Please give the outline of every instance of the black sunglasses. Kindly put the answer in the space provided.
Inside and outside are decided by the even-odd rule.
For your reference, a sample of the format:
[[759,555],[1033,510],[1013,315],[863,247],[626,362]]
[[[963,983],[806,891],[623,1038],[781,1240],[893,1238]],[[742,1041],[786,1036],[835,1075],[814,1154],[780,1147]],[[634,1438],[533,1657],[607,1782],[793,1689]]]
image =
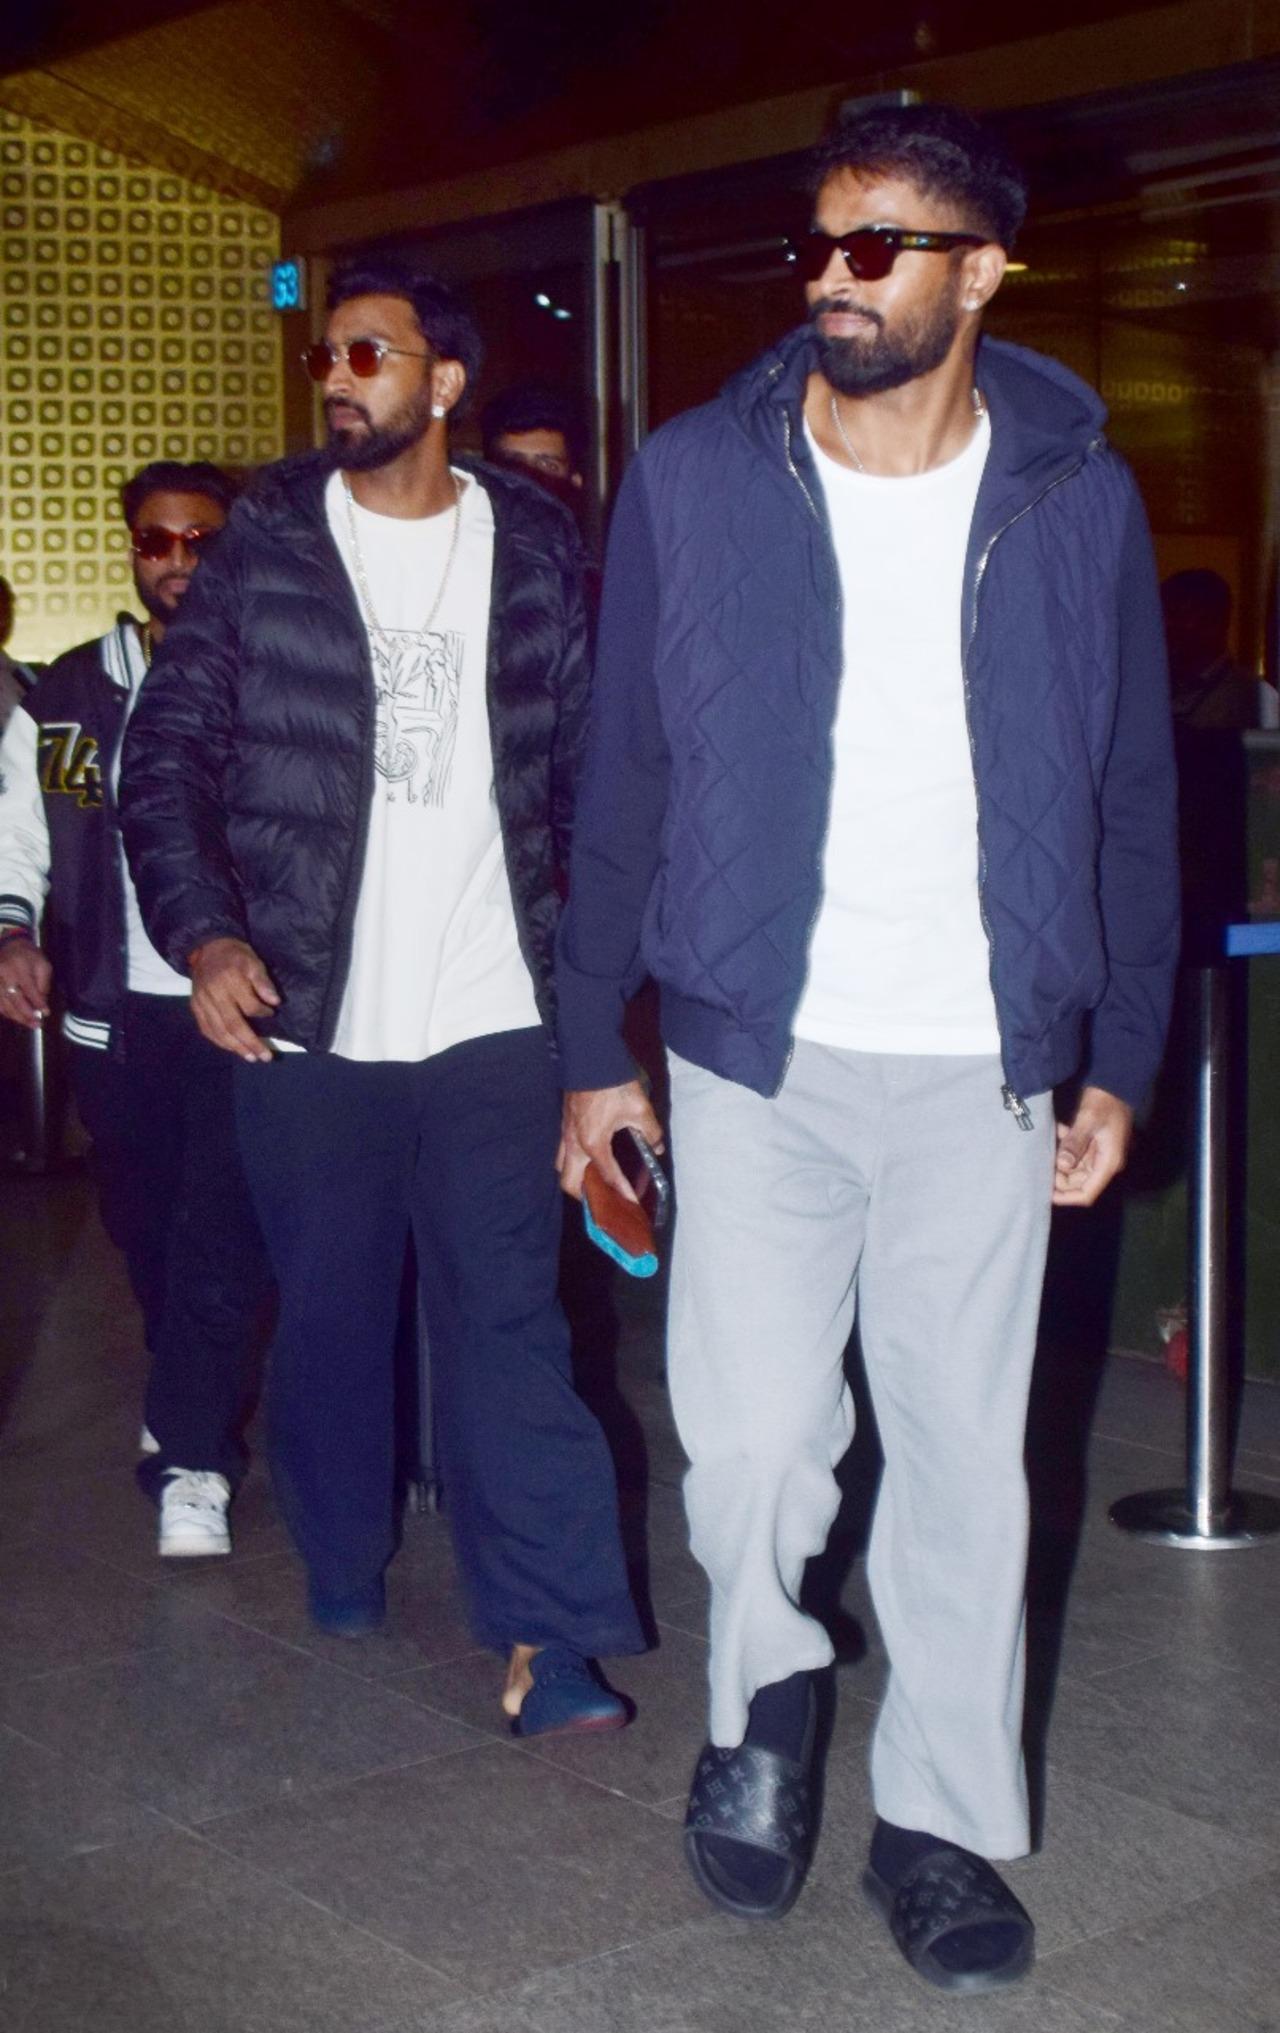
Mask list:
[[784,242],[786,259],[806,283],[818,280],[827,271],[833,252],[839,250],[850,274],[859,281],[876,281],[889,274],[899,254],[905,251],[949,251],[958,246],[980,246],[988,243],[975,233],[919,231],[889,226],[868,226],[834,237],[814,228],[802,236],[790,237]]

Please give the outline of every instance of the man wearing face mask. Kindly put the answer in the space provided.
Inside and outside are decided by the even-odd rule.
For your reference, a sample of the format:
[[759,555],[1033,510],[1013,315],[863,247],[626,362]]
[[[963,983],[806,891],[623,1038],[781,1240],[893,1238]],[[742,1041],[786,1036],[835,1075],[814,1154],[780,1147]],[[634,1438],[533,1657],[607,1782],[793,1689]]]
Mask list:
[[995,139],[954,109],[913,106],[854,118],[817,155],[812,218],[792,247],[811,318],[709,404],[658,431],[631,466],[612,522],[593,712],[559,966],[566,1189],[577,1194],[588,1158],[613,1177],[610,1138],[625,1124],[659,1135],[619,1034],[625,994],[646,971],[658,980],[670,1067],[679,1223],[672,1269],[669,1362],[694,1549],[711,1578],[710,1735],[691,1788],[685,1846],[697,1883],[718,1906],[747,1917],[783,1913],[802,1889],[813,1840],[815,1676],[833,1657],[826,1631],[800,1608],[801,1574],[832,1526],[853,1412],[841,1362],[855,1312],[885,1460],[867,1568],[889,1669],[870,1759],[876,1812],[863,1887],[914,1970],[948,1991],[990,1989],[1031,1967],[1033,1923],[991,1864],[1030,1847],[1021,1742],[1027,1506],[1022,1443],[1051,1205],[1088,1205],[1124,1164],[1134,1113],[1159,1063],[1178,941],[1174,778],[1160,613],[1150,538],[1131,473],[1105,440],[1100,399],[1056,362],[978,336],[1026,206],[1024,182]]
[[143,1319],[150,1360],[139,1479],[159,1507],[159,1553],[167,1558],[229,1552],[228,1505],[244,1459],[237,1433],[252,1322],[265,1288],[265,1269],[236,1151],[228,1066],[197,1031],[186,1002],[188,982],[162,959],[146,935],[120,841],[116,792],[122,741],[147,669],[229,511],[233,488],[216,466],[165,461],[142,468],[122,489],[135,589],[148,619],[124,613],[106,635],[59,657],[18,704],[0,745],[0,1015],[29,1030],[46,1024],[55,987],[66,1010],[62,1020],[79,1112],[90,1134],[104,1226],[123,1251]]
[[235,1060],[241,1148],[281,1294],[267,1389],[269,1447],[278,1498],[306,1567],[310,1616],[327,1633],[358,1639],[385,1620],[384,1571],[393,1551],[393,1348],[406,1243],[412,1229],[431,1344],[433,1396],[446,1507],[479,1641],[507,1656],[501,1705],[520,1733],[620,1727],[628,1710],[595,1673],[592,1658],[644,1648],[624,1570],[612,1467],[603,1435],[571,1385],[568,1332],[556,1293],[560,1203],[553,1165],[560,1102],[550,1038],[552,955],[587,682],[578,539],[562,507],[520,479],[449,459],[448,422],[479,368],[480,340],[470,316],[444,284],[390,261],[370,260],[334,272],[325,335],[303,358],[323,397],[328,449],[267,471],[235,511],[218,557],[152,672],[131,731],[123,784],[124,826],[147,925],[173,966],[190,969],[195,1015],[206,1036]]

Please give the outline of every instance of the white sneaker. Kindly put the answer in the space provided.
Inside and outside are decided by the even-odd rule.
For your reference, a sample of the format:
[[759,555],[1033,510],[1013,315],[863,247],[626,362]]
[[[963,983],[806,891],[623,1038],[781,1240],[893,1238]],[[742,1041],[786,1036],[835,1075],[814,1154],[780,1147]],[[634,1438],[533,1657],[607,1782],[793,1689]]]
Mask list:
[[161,1557],[198,1557],[226,1555],[232,1550],[227,1516],[230,1494],[228,1479],[217,1473],[171,1468],[166,1472],[160,1507],[158,1551]]
[[160,1452],[160,1445],[148,1427],[144,1424],[141,1429],[138,1446],[141,1456],[152,1456]]

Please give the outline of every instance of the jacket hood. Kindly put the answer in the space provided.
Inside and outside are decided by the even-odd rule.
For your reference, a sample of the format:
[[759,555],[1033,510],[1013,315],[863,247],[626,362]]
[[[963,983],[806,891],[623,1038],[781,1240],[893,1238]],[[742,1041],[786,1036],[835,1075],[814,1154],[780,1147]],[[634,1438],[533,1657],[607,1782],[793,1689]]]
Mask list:
[[[1035,484],[1058,467],[1083,456],[1103,431],[1108,413],[1098,393],[1056,360],[1006,342],[983,336],[977,354],[976,382],[990,410],[993,430],[993,460],[1010,479]],[[817,369],[817,345],[808,325],[795,329],[726,384],[721,395],[747,433],[765,449],[776,451],[780,440],[777,418],[782,410],[798,416],[809,374]]]

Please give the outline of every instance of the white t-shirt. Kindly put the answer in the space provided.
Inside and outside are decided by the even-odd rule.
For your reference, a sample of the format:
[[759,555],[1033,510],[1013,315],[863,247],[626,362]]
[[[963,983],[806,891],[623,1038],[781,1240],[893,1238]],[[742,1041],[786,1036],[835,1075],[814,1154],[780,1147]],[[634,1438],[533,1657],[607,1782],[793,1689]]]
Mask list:
[[[190,996],[190,979],[169,966],[152,944],[146,932],[121,840],[119,848],[122,876],[126,935],[127,989],[132,993]],[[103,662],[108,676],[118,685],[127,686],[126,725],[137,699],[147,667],[138,631],[131,627],[118,629],[104,639]],[[119,775],[124,735],[111,762],[113,796],[118,796]]]
[[[470,1038],[534,1025],[539,1021],[530,973],[520,951],[494,789],[486,681],[494,528],[489,497],[478,483],[458,474],[463,489],[456,551],[430,632],[424,629],[446,569],[455,525],[452,511],[421,519],[391,518],[354,506],[358,542],[377,626],[368,630],[377,702],[374,794],[353,935],[351,964],[332,1049],[337,1055],[361,1061],[420,1061]],[[327,483],[325,501],[329,527],[358,599],[344,476],[336,472]]]
[[823,870],[823,901],[811,941],[807,982],[794,1027],[798,1037],[833,1047],[880,1053],[957,1055],[996,1053],[999,1036],[978,897],[977,805],[966,717],[961,659],[963,571],[974,507],[991,437],[985,415],[965,450],[954,460],[916,477],[858,474],[812,446],[826,498],[843,596],[843,677],[833,736],[834,780]]

